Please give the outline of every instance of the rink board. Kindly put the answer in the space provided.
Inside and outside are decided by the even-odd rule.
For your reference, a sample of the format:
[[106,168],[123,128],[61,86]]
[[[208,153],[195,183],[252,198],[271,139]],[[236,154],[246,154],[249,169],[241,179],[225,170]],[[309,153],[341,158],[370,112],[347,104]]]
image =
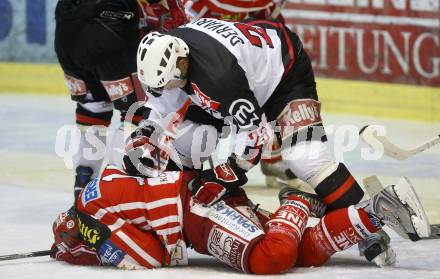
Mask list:
[[[396,118],[434,122],[440,121],[440,89],[433,87],[358,81],[321,78],[317,78],[318,93],[323,104],[323,112],[340,113],[390,118]],[[41,94],[68,95],[60,65],[51,64],[0,63],[0,93],[28,93]]]

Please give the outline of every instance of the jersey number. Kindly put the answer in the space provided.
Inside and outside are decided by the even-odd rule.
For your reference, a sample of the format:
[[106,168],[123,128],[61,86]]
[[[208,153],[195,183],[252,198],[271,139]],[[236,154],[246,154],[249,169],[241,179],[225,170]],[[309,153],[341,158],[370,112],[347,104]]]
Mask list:
[[262,48],[262,41],[263,39],[270,48],[274,48],[273,43],[271,39],[264,28],[249,25],[241,23],[234,23],[235,27],[239,29],[244,36],[249,40],[252,45]]
[[144,179],[140,177],[134,176],[125,175],[117,174],[111,174],[106,176],[105,176],[101,178],[103,181],[112,181],[114,179],[125,179],[129,178],[136,179],[136,180],[140,186],[144,185]]

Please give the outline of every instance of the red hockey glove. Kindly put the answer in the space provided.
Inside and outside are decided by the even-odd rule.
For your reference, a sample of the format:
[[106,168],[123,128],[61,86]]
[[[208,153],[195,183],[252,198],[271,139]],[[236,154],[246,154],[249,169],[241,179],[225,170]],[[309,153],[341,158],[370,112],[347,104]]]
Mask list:
[[55,252],[53,256],[57,261],[63,261],[75,265],[101,265],[101,261],[99,255],[94,251],[84,244],[80,243],[75,246],[66,250],[59,250],[57,245],[53,244],[52,249]]
[[164,32],[177,27],[187,22],[187,18],[182,4],[179,0],[167,0],[168,6],[169,6],[169,10],[161,4],[157,3],[150,4],[150,8],[154,11],[155,16],[159,18],[164,17],[164,22],[162,28]]
[[182,2],[179,0],[167,0],[168,5],[170,9],[170,12],[171,18],[165,21],[164,26],[164,30],[168,30],[176,28],[186,23],[187,22],[187,18]]
[[234,190],[243,185],[247,182],[247,178],[245,172],[234,163],[230,164],[228,163],[224,163],[212,169],[202,171],[202,173],[191,181],[189,185],[195,202],[209,206],[221,199],[223,195]]
[[131,175],[151,177],[157,177],[160,173],[164,171],[168,163],[172,149],[172,141],[171,137],[165,135],[163,130],[157,125],[153,126],[151,122],[140,123],[138,128],[131,134],[125,149],[126,154],[123,159],[126,171]]

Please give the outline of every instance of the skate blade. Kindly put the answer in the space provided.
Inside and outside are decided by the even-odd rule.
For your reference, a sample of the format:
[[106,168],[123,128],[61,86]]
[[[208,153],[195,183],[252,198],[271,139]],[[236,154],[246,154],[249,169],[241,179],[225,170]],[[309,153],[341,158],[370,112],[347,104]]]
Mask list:
[[424,239],[440,239],[440,224],[432,224],[430,225],[431,229],[431,235],[427,238]]
[[393,187],[396,194],[401,202],[411,208],[414,212],[411,217],[411,221],[417,235],[412,234],[408,233],[409,238],[413,241],[421,240],[419,238],[425,238],[431,235],[430,225],[428,219],[421,203],[410,181],[407,177],[402,177],[397,184]]

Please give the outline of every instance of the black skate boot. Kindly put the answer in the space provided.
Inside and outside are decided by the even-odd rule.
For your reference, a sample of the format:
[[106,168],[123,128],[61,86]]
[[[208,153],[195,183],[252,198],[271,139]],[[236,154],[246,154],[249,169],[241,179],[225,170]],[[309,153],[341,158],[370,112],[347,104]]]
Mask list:
[[78,196],[81,190],[83,190],[87,184],[91,181],[91,177],[93,174],[93,170],[89,167],[82,166],[78,166],[76,169],[76,174],[74,188],[74,201],[76,205],[76,203]]

